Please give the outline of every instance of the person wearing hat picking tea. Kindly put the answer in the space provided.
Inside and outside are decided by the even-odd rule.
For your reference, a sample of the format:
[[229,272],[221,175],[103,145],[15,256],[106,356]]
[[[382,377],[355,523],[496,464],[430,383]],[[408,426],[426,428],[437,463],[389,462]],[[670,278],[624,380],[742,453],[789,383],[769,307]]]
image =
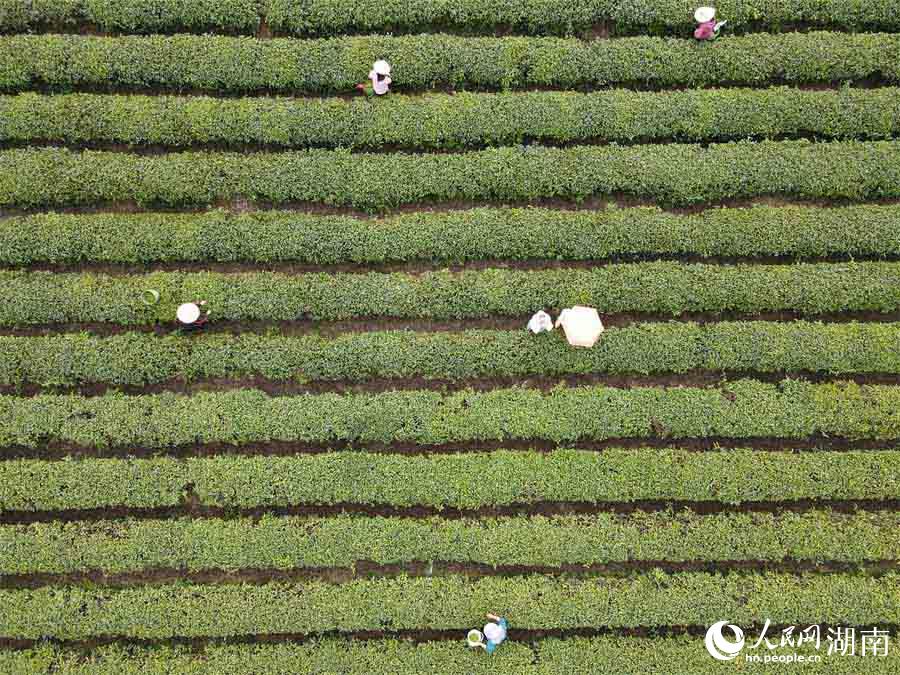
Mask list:
[[203,326],[208,320],[210,313],[210,309],[203,313],[203,308],[208,304],[205,300],[196,302],[184,303],[178,307],[176,314],[177,319],[181,327],[186,330],[194,330]]
[[534,314],[529,321],[526,328],[534,334],[538,334],[542,332],[549,332],[553,330],[554,326],[551,316],[542,310]]
[[488,613],[487,618],[493,621],[485,625],[483,631],[484,636],[487,641],[484,647],[488,654],[492,654],[507,637],[508,623],[503,617]]
[[390,76],[391,70],[391,66],[386,60],[379,60],[374,63],[372,68],[368,75],[369,82],[358,84],[356,88],[370,96],[374,94],[380,96],[389,93],[389,85],[393,82]]
[[694,33],[694,37],[698,40],[714,40],[719,34],[720,29],[727,23],[724,21],[716,22],[716,10],[712,7],[705,6],[696,9],[694,17],[698,25]]

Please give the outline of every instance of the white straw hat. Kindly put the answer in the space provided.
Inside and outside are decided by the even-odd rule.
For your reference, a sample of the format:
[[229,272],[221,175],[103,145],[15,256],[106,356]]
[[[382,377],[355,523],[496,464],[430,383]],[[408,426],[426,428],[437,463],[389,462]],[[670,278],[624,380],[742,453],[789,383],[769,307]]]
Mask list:
[[483,631],[485,637],[491,641],[499,641],[505,637],[505,631],[499,624],[491,622],[486,624]]
[[390,75],[391,70],[391,66],[387,61],[383,60],[379,60],[374,63],[372,68],[375,73],[379,75],[386,76]]
[[562,311],[556,322],[557,326],[562,326],[568,341],[572,346],[589,348],[595,344],[604,330],[602,322],[596,309],[590,307],[576,306]]
[[177,317],[180,322],[184,324],[193,324],[200,316],[200,308],[194,303],[184,303],[177,308]]
[[696,9],[694,16],[697,23],[705,23],[711,21],[715,18],[716,12],[715,8],[706,6]]

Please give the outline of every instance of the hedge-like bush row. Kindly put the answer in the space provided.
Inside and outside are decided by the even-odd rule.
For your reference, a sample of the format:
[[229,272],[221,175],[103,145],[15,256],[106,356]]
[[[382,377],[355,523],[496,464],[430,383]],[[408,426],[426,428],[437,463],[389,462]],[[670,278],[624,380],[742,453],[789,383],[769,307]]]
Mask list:
[[721,388],[633,388],[585,387],[557,388],[550,392],[520,388],[446,394],[427,391],[395,391],[376,394],[269,396],[253,389],[183,395],[170,394],[126,396],[117,393],[94,397],[44,395],[28,398],[0,396],[0,413],[7,422],[0,431],[0,446],[41,447],[51,441],[92,448],[164,448],[209,443],[242,444],[273,441],[322,443],[331,442],[411,442],[426,445],[485,440],[542,439],[559,443],[637,437],[805,438],[815,434],[852,439],[900,439],[900,420],[895,413],[900,402],[900,387],[849,383],[813,384],[799,380],[786,380],[776,385],[747,380],[724,383]]
[[260,0],[4,0],[0,0],[0,29],[4,32],[24,31],[37,28],[74,28],[88,24],[102,31],[149,33],[172,31],[198,31],[215,30],[241,32],[255,32],[259,26]]
[[[205,645],[201,654],[182,646],[163,644],[148,648],[135,645],[113,644],[86,651],[67,651],[48,642],[29,650],[0,650],[0,671],[17,675],[46,675],[51,672],[64,675],[294,675],[311,673],[353,675],[421,675],[426,672],[448,675],[572,675],[575,656],[555,655],[551,646],[539,643],[540,648],[549,650],[547,659],[536,665],[534,648],[530,644],[508,640],[494,658],[486,659],[483,651],[465,648],[463,631],[462,640],[414,644],[406,640],[343,640],[338,638],[260,645],[224,645],[216,643]],[[612,664],[611,651],[619,646],[579,640],[576,644],[567,640],[570,649],[591,650],[598,664],[582,672],[602,673],[606,663]],[[659,641],[660,658],[672,657],[682,664],[693,646],[694,661],[699,662],[695,642],[692,646],[683,641]],[[655,643],[645,645],[643,640],[628,649],[631,643],[620,645],[624,659],[634,653],[633,662],[639,666],[643,662],[640,651],[654,648]],[[860,658],[844,657],[838,664],[865,664]],[[896,664],[892,649],[890,658],[876,660],[873,665]],[[702,675],[716,675],[711,669],[692,671]],[[873,675],[882,675],[882,671],[872,668]],[[846,671],[846,675],[858,675],[858,671]],[[703,649],[706,662],[712,661]],[[485,623],[479,618],[473,625]],[[895,675],[888,670],[883,675]]]
[[621,193],[677,205],[778,194],[792,197],[861,200],[900,196],[900,143],[891,141],[815,143],[805,141],[764,142],[709,145],[587,146],[562,149],[533,146],[500,148],[460,153],[423,154],[387,153],[356,154],[343,150],[315,150],[249,154],[190,152],[156,155],[134,155],[117,152],[76,151],[60,148],[20,149],[0,152],[0,207],[42,207],[134,201],[142,205],[207,205],[222,200],[242,198],[279,203],[306,202],[374,210],[409,204],[454,200],[528,201],[543,198],[581,199]]
[[512,88],[602,86],[619,83],[644,83],[656,85],[760,84],[770,82],[832,82],[876,77],[892,81],[900,79],[900,35],[813,32],[721,38],[713,43],[653,37],[587,41],[574,38],[504,37],[469,38],[449,35],[375,36],[309,40],[243,38],[188,35],[108,38],[73,35],[23,35],[0,37],[0,90],[15,91],[42,85],[65,88],[73,86],[183,88],[234,92],[265,91],[324,93],[353,90],[354,85],[365,80],[373,61],[382,57],[392,64],[395,91],[408,91],[435,88]]
[[211,507],[240,508],[343,504],[471,508],[552,502],[596,503],[653,500],[712,501],[733,504],[760,501],[900,499],[900,451],[825,451],[798,453],[743,450],[701,452],[680,450],[610,449],[602,452],[561,450],[546,453],[501,451],[422,456],[382,455],[345,451],[332,453],[277,457],[225,456],[183,459],[86,459],[75,461],[12,460],[0,462],[0,508],[6,511],[44,511],[114,507],[148,508],[178,505],[190,484],[200,503]]
[[673,322],[644,324],[608,330],[592,350],[572,350],[560,332],[535,338],[526,332],[480,331],[426,333],[394,332],[350,333],[330,340],[317,336],[241,335],[161,336],[133,333],[102,338],[82,333],[35,337],[0,337],[0,385],[76,386],[94,383],[137,386],[178,381],[192,382],[218,378],[264,378],[274,381],[353,381],[420,377],[453,380],[486,377],[554,376],[596,373],[684,373],[696,370],[752,372],[900,373],[900,328],[897,324],[859,323],[846,324],[742,322],[699,325]]
[[[647,31],[690,34],[694,28],[693,5],[683,0],[631,0],[627,2],[612,0],[541,0],[513,3],[497,0],[411,0],[387,4],[373,0],[265,0],[265,11],[271,27],[279,32],[310,35],[360,31],[412,30],[432,26],[450,26],[477,29],[505,26],[528,32],[571,33],[600,22],[609,22],[613,33],[628,34]],[[900,27],[894,4],[889,0],[880,0],[870,3],[856,3],[845,0],[776,0],[723,0],[715,4],[720,18],[728,20],[727,32],[763,25],[777,30],[783,24],[805,23],[888,30]]]
[[[285,675],[291,673],[317,673],[417,675],[432,673],[460,675],[571,675],[576,672],[597,675],[620,675],[624,672],[639,673],[666,672],[676,663],[679,671],[696,675],[718,675],[723,669],[699,644],[696,636],[646,638],[605,636],[590,638],[543,639],[524,643],[510,638],[490,660],[479,650],[463,649],[458,641],[413,644],[404,640],[312,640],[306,643],[206,645],[200,655],[189,647],[165,645],[151,648],[116,644],[99,647],[89,652],[70,650],[50,644],[19,651],[0,651],[0,669],[19,675],[44,675],[49,672],[65,675]],[[859,645],[855,655],[828,654],[829,643],[825,633],[818,651],[811,642],[770,652],[776,654],[796,653],[805,656],[820,655],[823,662],[791,663],[791,673],[818,675],[825,666],[831,675],[895,675],[900,667],[900,651],[890,647],[886,656],[862,656]],[[752,671],[775,673],[759,663]],[[759,633],[754,630],[746,654]],[[770,640],[778,641],[778,633],[769,632]],[[763,646],[755,653],[762,655],[769,653]],[[479,617],[472,625],[482,623]]]
[[[173,324],[178,304],[205,298],[210,303],[212,320],[337,320],[367,317],[454,319],[501,316],[526,317],[541,308],[553,310],[574,305],[595,306],[601,313],[638,312],[672,314],[730,311],[749,313],[790,309],[806,315],[848,311],[895,312],[900,306],[900,263],[797,264],[772,266],[683,264],[672,262],[617,264],[591,269],[554,269],[535,271],[501,269],[455,272],[339,274],[223,273],[155,273],[121,276],[40,272],[0,272],[0,325],[100,322],[122,325]],[[162,301],[150,308],[141,301],[145,289],[159,290]]]
[[0,140],[20,142],[39,140],[72,143],[106,142],[184,147],[199,143],[260,144],[288,147],[318,146],[373,149],[387,145],[409,148],[461,148],[486,145],[510,145],[529,141],[574,142],[590,140],[629,141],[665,140],[706,141],[811,134],[824,138],[853,139],[889,138],[900,132],[900,91],[896,88],[811,91],[780,87],[771,89],[693,90],[662,92],[605,91],[586,94],[573,92],[469,93],[411,96],[395,95],[385,99],[229,98],[71,94],[52,96],[30,93],[0,97]]
[[352,567],[360,560],[388,564],[416,561],[446,561],[500,565],[558,566],[635,561],[775,561],[790,560],[863,562],[900,559],[900,514],[893,512],[861,512],[851,515],[814,511],[805,513],[736,513],[699,516],[688,513],[640,512],[623,517],[604,513],[589,516],[521,517],[481,520],[418,519],[338,516],[330,518],[264,517],[260,520],[236,519],[123,520],[94,523],[75,522],[0,526],[0,574],[68,573],[100,570],[110,574],[158,569],[210,570]]
[[0,634],[14,638],[82,639],[97,636],[157,638],[285,633],[319,634],[331,631],[450,629],[465,630],[484,621],[485,607],[495,608],[517,628],[546,629],[562,628],[708,625],[727,615],[737,624],[757,623],[764,616],[776,624],[817,623],[857,626],[900,622],[900,576],[891,573],[880,577],[844,575],[662,573],[656,572],[629,577],[580,580],[534,576],[522,578],[487,577],[473,581],[457,577],[381,579],[349,582],[337,585],[319,582],[257,585],[163,585],[114,590],[71,587],[0,591]]
[[[692,7],[683,0],[636,0],[626,3],[603,0],[542,0],[523,3],[499,2],[495,0],[439,0],[380,3],[368,0],[120,0],[113,2],[106,0],[1,0],[0,5],[0,30],[8,32],[42,28],[78,27],[88,24],[105,31],[140,33],[202,31],[212,30],[253,33],[258,29],[260,14],[266,14],[271,29],[282,34],[309,35],[335,35],[341,33],[407,31],[448,27],[473,30],[489,30],[502,26],[531,33],[569,34],[605,21],[616,35],[650,31],[690,35],[694,25]],[[878,0],[861,4],[847,0],[804,1],[723,0],[716,4],[721,17],[728,19],[728,32],[763,26],[777,30],[784,24],[805,24],[891,30],[900,26],[891,0]]]
[[650,207],[580,211],[533,208],[486,208],[403,214],[383,219],[363,220],[351,217],[272,211],[232,214],[221,209],[199,213],[74,214],[52,213],[0,219],[0,263],[11,266],[38,263],[78,264],[84,262],[129,263],[178,262],[295,262],[318,265],[356,263],[388,263],[426,261],[457,263],[480,260],[598,260],[639,255],[761,256],[774,255],[805,257],[838,255],[871,256],[900,256],[900,205],[861,205],[837,208],[763,206],[709,209],[689,215],[671,213]]

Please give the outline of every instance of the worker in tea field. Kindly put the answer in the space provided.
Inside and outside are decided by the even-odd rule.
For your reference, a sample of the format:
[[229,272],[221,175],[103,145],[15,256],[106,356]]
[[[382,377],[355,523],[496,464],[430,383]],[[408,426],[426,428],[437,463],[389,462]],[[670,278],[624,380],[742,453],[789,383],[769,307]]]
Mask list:
[[203,312],[203,308],[207,305],[207,300],[195,302],[184,303],[177,308],[176,317],[182,329],[190,331],[201,328],[208,320],[210,314],[210,310]]
[[507,637],[508,623],[503,617],[488,613],[487,618],[493,621],[485,625],[483,632],[487,641],[484,647],[488,654],[492,654]]
[[389,85],[393,82],[390,76],[391,70],[391,66],[386,60],[379,60],[374,63],[372,68],[368,75],[369,81],[356,85],[356,88],[370,96],[374,94],[380,96],[389,93]]
[[542,332],[549,332],[553,330],[553,322],[551,316],[542,310],[534,314],[529,321],[527,325],[528,330],[534,334],[538,334]]
[[713,40],[718,37],[720,29],[727,23],[724,21],[720,22],[716,22],[716,10],[712,7],[701,7],[696,10],[694,17],[698,25],[694,33],[694,37],[698,40]]

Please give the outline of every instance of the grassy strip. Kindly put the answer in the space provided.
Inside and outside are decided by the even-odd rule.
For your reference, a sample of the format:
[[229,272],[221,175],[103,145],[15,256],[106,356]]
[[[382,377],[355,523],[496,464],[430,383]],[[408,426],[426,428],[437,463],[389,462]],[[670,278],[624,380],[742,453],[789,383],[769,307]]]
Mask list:
[[536,146],[499,148],[455,154],[355,154],[342,150],[317,150],[251,154],[190,152],[148,156],[114,152],[74,151],[62,148],[19,149],[0,152],[0,207],[38,207],[135,201],[140,204],[205,205],[221,200],[245,198],[275,203],[308,202],[375,210],[407,204],[459,200],[527,201],[542,198],[583,199],[592,196],[625,193],[676,205],[776,194],[805,198],[864,200],[900,196],[900,143],[890,141],[815,143],[805,141],[766,142],[711,145],[591,146],[560,149]]
[[[891,312],[900,307],[900,263],[803,264],[766,266],[746,265],[728,266],[656,262],[612,265],[599,268],[528,271],[501,269],[455,272],[339,274],[223,273],[153,273],[142,275],[60,274],[49,272],[0,272],[0,325],[101,322],[122,325],[173,323],[178,303],[202,298],[209,300],[213,321],[280,320],[339,320],[370,317],[420,318],[437,320],[529,315],[538,309],[585,305],[597,307],[601,313],[640,312],[679,315],[689,312],[735,312],[796,311],[808,316],[845,311]],[[150,308],[141,301],[145,289],[158,289],[162,300]]]
[[0,396],[0,416],[8,421],[0,431],[0,446],[40,447],[55,442],[90,448],[126,447],[167,448],[209,443],[243,444],[274,441],[319,443],[356,442],[412,443],[430,445],[464,442],[542,439],[558,443],[623,438],[768,437],[800,439],[819,434],[848,439],[900,439],[900,387],[848,383],[816,384],[787,379],[778,385],[742,380],[724,384],[720,389],[646,387],[629,389],[598,387],[559,388],[547,393],[532,389],[499,389],[481,393],[466,391],[445,395],[427,390],[345,395],[331,394],[272,397],[251,389],[190,395],[169,394],[126,396],[119,394],[90,397],[43,395],[30,398]]
[[612,141],[665,140],[707,141],[808,134],[825,138],[856,139],[888,138],[900,131],[900,107],[897,89],[809,91],[780,87],[760,90],[690,90],[658,93],[615,90],[590,93],[558,92],[393,96],[385,100],[357,99],[228,98],[70,94],[48,96],[32,93],[0,97],[0,140],[20,142],[42,140],[76,143],[105,142],[186,146],[200,143],[261,144],[289,147],[319,146],[373,149],[387,144],[410,148],[461,148],[485,145],[511,145],[528,140],[567,142],[601,139]]
[[328,92],[351,91],[356,83],[364,81],[374,59],[385,58],[392,63],[395,88],[401,91],[438,87],[511,88],[598,86],[638,82],[659,85],[759,84],[772,81],[799,82],[837,81],[881,77],[891,81],[900,78],[900,62],[896,57],[900,36],[887,34],[814,33],[725,37],[711,44],[652,37],[589,41],[534,37],[474,38],[439,35],[345,37],[325,40],[258,39],[191,35],[104,38],[70,35],[19,35],[0,38],[0,90],[23,90],[42,84],[58,87],[85,86],[188,88],[240,92],[253,91]]
[[547,502],[602,503],[654,500],[711,501],[733,504],[756,501],[891,499],[900,498],[900,451],[786,453],[744,450],[701,453],[681,450],[608,450],[602,452],[561,450],[545,453],[503,451],[424,456],[376,455],[349,451],[314,455],[275,457],[225,456],[183,459],[87,459],[76,461],[13,460],[0,462],[0,508],[6,511],[72,510],[114,507],[149,508],[178,505],[189,483],[201,504],[209,507],[240,508],[344,504],[445,507],[467,509]]
[[727,574],[684,573],[668,575],[655,573],[619,579],[566,580],[543,577],[511,578],[487,577],[474,582],[454,577],[353,581],[338,585],[320,583],[249,585],[152,586],[114,590],[96,590],[74,587],[0,591],[0,634],[16,638],[80,639],[98,635],[157,638],[283,633],[321,633],[326,631],[446,629],[461,629],[483,622],[485,607],[495,608],[518,628],[626,627],[711,624],[724,614],[745,625],[767,616],[774,624],[812,622],[856,625],[900,622],[900,576],[891,574],[876,578],[849,575]]
[[900,325],[875,323],[825,324],[799,322],[791,323],[742,322],[698,325],[689,323],[652,323],[608,330],[592,350],[571,350],[560,332],[536,339],[526,332],[480,331],[425,333],[395,332],[350,333],[330,340],[318,336],[242,335],[159,336],[135,333],[100,338],[83,333],[33,337],[0,337],[0,385],[78,386],[95,383],[138,386],[171,382],[192,382],[218,378],[236,379],[262,377],[274,381],[356,381],[423,377],[447,381],[489,377],[557,376],[604,373],[615,374],[684,373],[697,370],[748,372],[900,373]]
[[[461,648],[461,642],[411,644],[405,641],[383,639],[372,641],[317,640],[304,644],[246,645],[208,645],[200,655],[186,647],[170,646],[155,648],[109,645],[86,654],[51,645],[20,651],[0,651],[0,668],[21,675],[36,675],[51,672],[63,675],[183,675],[286,675],[290,673],[317,673],[418,675],[429,672],[451,675],[571,675],[578,672],[599,675],[620,675],[625,672],[667,673],[674,663],[681,672],[697,675],[715,675],[722,672],[721,664],[713,660],[702,646],[702,637],[692,636],[645,638],[603,636],[591,638],[544,639],[531,644],[510,640],[488,660],[482,652]],[[769,651],[762,648],[754,652],[749,650],[759,631],[755,631],[741,658],[746,654],[783,654],[820,655],[823,661],[791,663],[791,673],[821,673],[824,664],[832,675],[858,675],[861,671],[874,675],[894,675],[900,667],[900,651],[890,648],[887,656],[857,655],[828,654],[828,635],[823,635],[819,651],[811,643]],[[784,673],[784,664],[753,663],[745,670],[756,673]],[[772,632],[769,639],[778,641],[778,633]]]
[[259,24],[260,0],[117,0],[113,2],[106,0],[0,0],[0,31],[15,32],[44,27],[77,27],[89,24],[103,31],[150,33],[170,31],[198,31],[215,30],[255,32]]
[[688,513],[640,512],[626,516],[601,513],[593,516],[521,517],[481,520],[421,519],[337,516],[332,518],[264,517],[260,520],[238,519],[123,520],[91,523],[79,522],[0,526],[0,574],[68,573],[97,570],[112,574],[157,569],[209,570],[270,569],[353,567],[358,560],[387,564],[434,560],[494,565],[563,566],[639,561],[746,561],[817,560],[856,562],[900,559],[900,514],[893,512],[864,512],[848,515],[813,510],[806,513],[733,513],[699,516]]
[[[278,32],[305,35],[337,34],[343,32],[374,32],[394,29],[411,30],[433,26],[450,26],[481,30],[505,25],[519,31],[554,33],[570,33],[608,21],[614,34],[632,34],[638,32],[679,32],[689,36],[694,27],[692,10],[683,0],[633,0],[625,3],[612,0],[539,0],[534,2],[510,3],[493,0],[442,0],[423,2],[411,0],[386,5],[375,0],[265,0],[265,9],[270,26]],[[728,19],[728,32],[761,25],[777,30],[783,24],[804,23],[887,29],[896,29],[900,24],[890,0],[881,0],[863,5],[843,0],[820,0],[811,3],[807,0],[724,0],[716,4],[719,16]]]
[[0,219],[0,263],[12,266],[45,263],[262,262],[295,262],[318,265],[357,263],[374,264],[424,261],[454,263],[487,260],[597,260],[636,255],[760,256],[900,256],[900,205],[860,205],[837,208],[762,206],[708,209],[696,214],[675,214],[651,207],[577,211],[536,208],[493,208],[411,213],[373,220],[295,212],[265,211],[235,214],[219,209],[198,213],[115,213],[85,214],[51,213]]

